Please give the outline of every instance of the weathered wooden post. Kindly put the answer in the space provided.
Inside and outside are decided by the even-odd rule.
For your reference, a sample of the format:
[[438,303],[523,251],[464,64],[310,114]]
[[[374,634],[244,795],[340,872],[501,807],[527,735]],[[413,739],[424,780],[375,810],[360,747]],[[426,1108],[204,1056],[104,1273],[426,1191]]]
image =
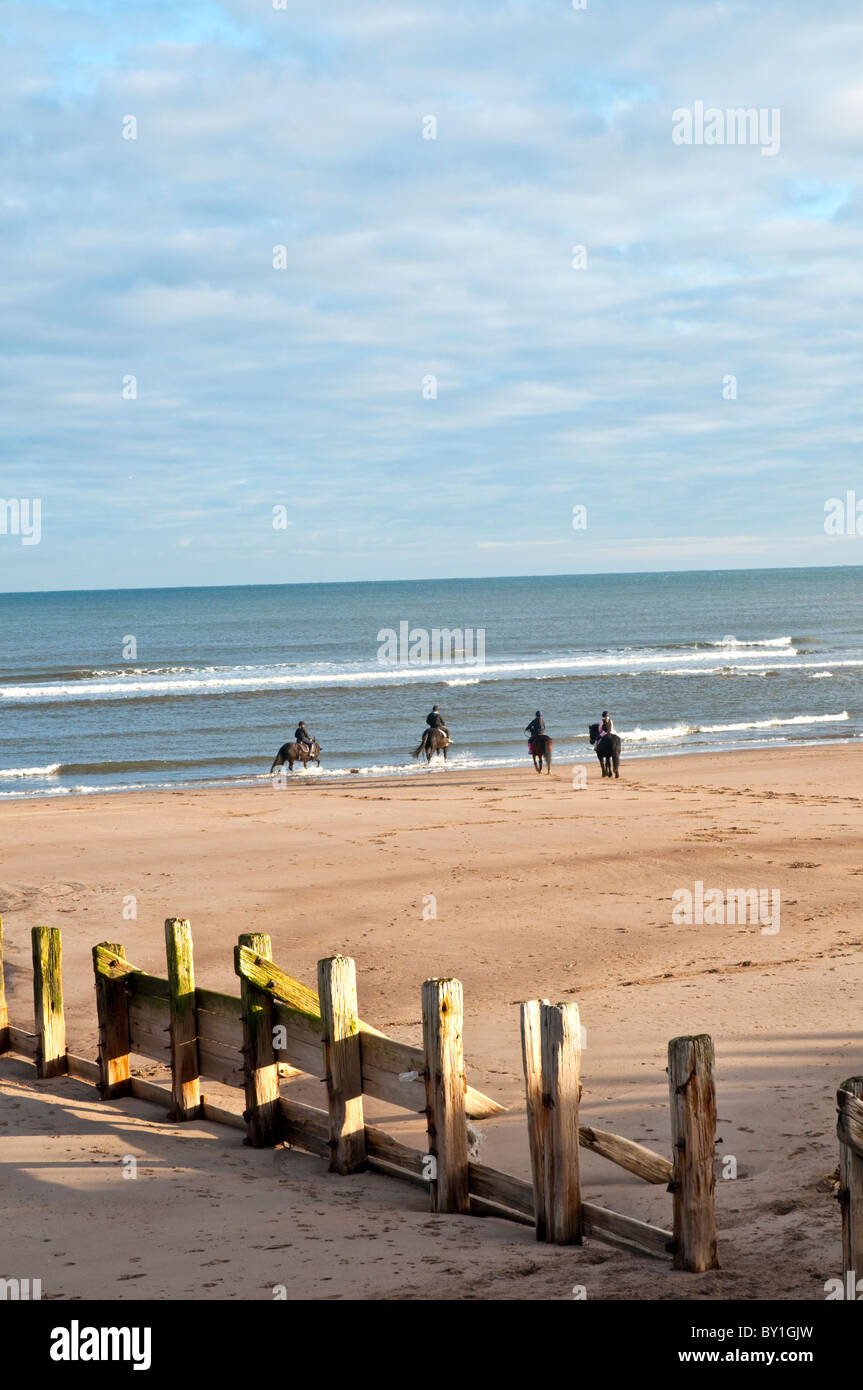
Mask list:
[[8,1022],[8,1011],[5,992],[5,982],[3,958],[3,933],[2,916],[0,916],[0,1054],[9,1050],[10,1040]]
[[[247,978],[240,976],[244,1045],[243,1049],[246,1110],[244,1116],[247,1126],[247,1143],[256,1148],[271,1147],[278,1142],[280,1131],[279,1098],[280,1093],[278,1063],[274,1041],[274,1009],[272,995],[256,987]],[[244,933],[239,936],[239,944],[252,950],[263,959],[271,959],[272,947],[269,935],[258,933]]]
[[557,1244],[580,1244],[582,1240],[582,1207],[580,1189],[579,1139],[579,1117],[581,1053],[581,1033],[578,1005],[569,1002],[553,1005],[542,1002],[540,1010],[542,1104],[548,1111],[543,1169],[545,1208],[545,1240]]
[[544,1160],[547,1141],[549,1112],[543,1101],[541,1033],[541,1008],[548,1000],[533,1000],[522,1003],[520,1011],[523,1066],[525,1079],[526,1108],[531,1168],[533,1183],[536,1239],[543,1242],[546,1238]]
[[712,1039],[706,1034],[672,1039],[668,1045],[668,1068],[672,1139],[673,1175],[670,1187],[673,1197],[674,1268],[695,1273],[718,1268],[714,1194],[714,1163],[716,1120],[716,1098],[713,1072],[714,1054]]
[[33,972],[35,1025],[37,1041],[35,1058],[38,1078],[47,1078],[66,1073],[68,1069],[62,989],[62,959],[61,936],[59,928],[36,926],[31,931]]
[[462,1037],[463,1015],[463,994],[461,982],[454,979],[429,979],[422,986],[422,1003],[429,1152],[436,1162],[430,1185],[432,1210],[436,1212],[470,1213],[467,1129],[465,1100],[466,1084]]
[[[846,1289],[853,1289],[863,1282],[863,1077],[857,1076],[844,1081],[837,1092],[838,1123],[837,1132],[840,1143],[840,1184],[839,1197],[842,1214],[843,1271]],[[855,1299],[856,1294],[852,1292],[848,1296]]]
[[179,1121],[194,1119],[200,1114],[200,1093],[196,1006],[192,939],[189,920],[169,918],[165,924],[166,949],[170,997],[170,1018],[172,1081],[172,1119]]
[[362,1168],[366,1161],[362,1090],[361,1040],[359,1030],[355,962],[350,958],[337,956],[318,961],[318,987],[323,1033],[322,1043],[330,1122],[330,1171],[346,1174]]
[[118,971],[118,961],[125,961],[125,948],[118,943],[100,943],[93,948],[99,1042],[98,1057],[100,1094],[104,1100],[131,1094],[129,998],[125,972]]

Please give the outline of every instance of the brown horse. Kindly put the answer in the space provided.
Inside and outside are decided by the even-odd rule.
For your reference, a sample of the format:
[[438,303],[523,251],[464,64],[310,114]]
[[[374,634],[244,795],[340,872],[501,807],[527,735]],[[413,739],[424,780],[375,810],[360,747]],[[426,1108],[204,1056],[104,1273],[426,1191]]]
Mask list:
[[448,735],[441,729],[437,728],[433,729],[430,728],[424,731],[420,744],[412,751],[411,757],[418,758],[424,751],[429,764],[434,752],[441,752],[445,762],[447,758],[447,749],[452,742]]
[[544,758],[546,765],[546,771],[550,776],[550,770],[552,759],[552,739],[544,734],[532,737],[529,746],[536,772],[541,774]]
[[313,761],[320,767],[320,760],[319,755],[321,750],[317,740],[313,740],[311,746],[303,743],[291,742],[284,744],[279,750],[270,769],[270,775],[278,768],[279,770],[286,761],[292,773],[295,762],[302,762],[304,770],[309,761]]

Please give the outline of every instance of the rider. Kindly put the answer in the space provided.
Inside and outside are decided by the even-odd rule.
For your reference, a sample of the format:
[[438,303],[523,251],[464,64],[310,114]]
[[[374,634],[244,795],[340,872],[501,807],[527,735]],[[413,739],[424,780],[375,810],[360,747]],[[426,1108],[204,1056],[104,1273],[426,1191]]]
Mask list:
[[426,723],[429,729],[440,729],[446,734],[449,739],[450,736],[449,731],[440,712],[437,704],[434,704],[432,711],[426,716]]
[[303,720],[300,720],[298,726],[295,731],[294,738],[298,744],[304,744],[310,748],[313,746],[313,738],[306,728]]
[[537,710],[534,718],[525,728],[525,732],[529,735],[529,748],[532,752],[533,739],[545,733],[545,724],[540,710]]
[[605,736],[613,733],[614,729],[613,722],[607,710],[604,710],[598,727],[597,742]]

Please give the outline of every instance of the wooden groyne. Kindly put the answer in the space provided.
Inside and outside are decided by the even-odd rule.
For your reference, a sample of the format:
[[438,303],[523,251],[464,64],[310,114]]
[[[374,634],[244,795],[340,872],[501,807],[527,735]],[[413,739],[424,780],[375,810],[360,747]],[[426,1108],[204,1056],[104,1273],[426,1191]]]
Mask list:
[[[69,1054],[65,1043],[60,930],[42,926],[31,929],[35,1033],[10,1025],[5,1003],[0,922],[0,1049],[32,1061],[40,1078],[67,1074],[95,1086],[106,1101],[130,1095],[167,1107],[172,1121],[206,1120],[242,1128],[254,1148],[286,1143],[327,1159],[331,1171],[347,1174],[368,1168],[427,1187],[434,1212],[493,1215],[533,1226],[540,1241],[579,1245],[585,1236],[672,1261],[677,1270],[702,1271],[717,1268],[713,1170],[716,1116],[712,1041],[705,1035],[671,1039],[668,1050],[672,1160],[622,1136],[581,1124],[581,1027],[577,1004],[532,1000],[520,1005],[531,1183],[470,1159],[469,1122],[502,1113],[506,1108],[469,1084],[463,1055],[463,987],[456,979],[430,979],[422,985],[423,1047],[395,1041],[359,1018],[355,961],[331,956],[318,962],[317,993],[274,964],[268,935],[243,934],[233,952],[240,993],[231,995],[202,988],[196,981],[190,923],[173,917],[165,923],[167,975],[159,978],[131,964],[121,943],[103,942],[92,948],[99,1045],[96,1061]],[[671,1196],[672,1230],[666,1230],[582,1199],[579,1159],[584,1147],[649,1183],[665,1185]],[[412,1148],[364,1121],[364,1095],[426,1116],[427,1151]],[[282,1095],[282,1080],[301,1072],[326,1085],[326,1111]],[[200,1085],[205,1077],[244,1092],[243,1115],[208,1101]],[[131,1062],[136,1055],[162,1064],[171,1072],[170,1090],[135,1074]]]

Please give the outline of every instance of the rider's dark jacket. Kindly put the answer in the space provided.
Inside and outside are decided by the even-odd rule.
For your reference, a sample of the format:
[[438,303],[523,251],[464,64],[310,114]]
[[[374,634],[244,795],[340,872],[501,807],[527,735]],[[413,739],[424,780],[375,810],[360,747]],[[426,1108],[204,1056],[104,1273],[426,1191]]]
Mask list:
[[303,727],[297,727],[294,736],[295,742],[304,743],[311,746],[314,740],[308,730]]
[[442,715],[437,711],[433,711],[426,716],[426,724],[433,729],[438,728],[442,729],[446,727]]
[[535,717],[526,727],[525,731],[532,738],[536,737],[545,733],[545,723],[543,717]]

